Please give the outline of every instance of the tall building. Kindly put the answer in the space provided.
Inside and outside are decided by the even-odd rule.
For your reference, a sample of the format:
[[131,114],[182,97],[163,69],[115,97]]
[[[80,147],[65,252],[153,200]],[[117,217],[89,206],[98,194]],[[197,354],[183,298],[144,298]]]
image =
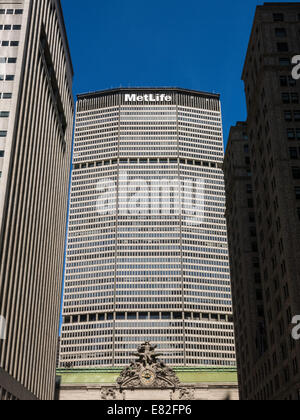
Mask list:
[[173,366],[200,366],[222,368],[235,366],[235,354],[225,213],[224,177],[221,166],[224,158],[220,101],[218,95],[173,88],[143,88],[137,89],[119,89],[79,95],[77,106],[66,264],[60,363],[61,367],[85,368],[126,366],[141,343],[147,340],[158,347],[164,361]]
[[0,340],[0,399],[54,399],[57,343],[64,255],[64,247],[73,116],[72,81],[73,72],[60,2],[56,0],[11,0],[0,2],[0,219],[0,314],[6,322],[5,340]]
[[292,76],[292,59],[299,51],[300,3],[267,3],[257,9],[243,73],[248,111],[247,124],[240,124],[231,131],[224,164],[227,195],[227,216],[229,236],[232,282],[241,398],[247,400],[300,400],[300,342],[292,339],[293,317],[300,314],[300,107],[299,99],[300,85]]
[[231,128],[224,164],[226,183],[227,208],[226,213],[228,229],[228,243],[230,251],[230,258],[233,304],[235,320],[237,359],[238,372],[242,399],[244,394],[244,389],[252,388],[249,376],[256,372],[256,361],[265,352],[267,344],[265,329],[265,315],[263,298],[256,226],[256,217],[254,209],[254,202],[250,163],[250,157],[247,124],[240,121],[236,126]]

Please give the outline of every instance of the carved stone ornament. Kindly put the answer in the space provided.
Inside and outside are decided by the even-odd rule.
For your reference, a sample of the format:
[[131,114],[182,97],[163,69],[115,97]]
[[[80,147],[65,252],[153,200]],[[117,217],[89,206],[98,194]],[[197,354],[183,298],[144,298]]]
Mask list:
[[190,389],[182,388],[180,391],[179,399],[182,400],[190,401],[195,399],[195,391],[194,389]]
[[102,389],[101,398],[104,400],[116,400],[116,393],[114,389]]
[[172,389],[179,388],[180,382],[174,370],[168,367],[157,358],[161,355],[156,353],[157,346],[152,346],[148,341],[139,348],[137,353],[133,354],[138,359],[130,365],[130,366],[123,370],[117,381],[119,386],[124,389],[145,388]]

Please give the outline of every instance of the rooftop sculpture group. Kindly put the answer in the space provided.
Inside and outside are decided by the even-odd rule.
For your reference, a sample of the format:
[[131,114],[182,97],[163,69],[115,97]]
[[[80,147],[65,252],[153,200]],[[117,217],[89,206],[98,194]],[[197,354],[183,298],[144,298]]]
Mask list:
[[131,364],[128,368],[124,369],[117,381],[120,388],[125,388],[130,389],[148,387],[154,388],[173,389],[178,388],[180,382],[173,369],[169,368],[163,362],[158,359],[161,354],[156,353],[157,346],[153,346],[148,342],[144,342],[138,350],[138,352],[132,355],[137,357],[137,360]]

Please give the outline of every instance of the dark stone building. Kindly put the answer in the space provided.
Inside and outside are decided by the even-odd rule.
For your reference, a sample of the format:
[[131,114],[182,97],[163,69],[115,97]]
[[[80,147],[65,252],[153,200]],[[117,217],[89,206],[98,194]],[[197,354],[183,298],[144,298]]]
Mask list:
[[237,349],[241,398],[245,400],[300,400],[300,342],[292,339],[293,317],[300,314],[300,101],[300,82],[292,78],[292,58],[300,53],[300,3],[267,3],[257,9],[243,73],[248,111],[247,123],[239,123],[231,131],[224,164],[227,200],[227,213]]

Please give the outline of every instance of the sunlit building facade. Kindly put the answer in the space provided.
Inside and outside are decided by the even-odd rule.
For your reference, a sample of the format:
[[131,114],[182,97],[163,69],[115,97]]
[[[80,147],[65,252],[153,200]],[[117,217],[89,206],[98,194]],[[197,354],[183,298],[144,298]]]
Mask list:
[[235,366],[235,354],[225,213],[224,179],[222,170],[223,144],[220,100],[218,95],[179,89],[152,89],[119,89],[79,95],[77,104],[66,262],[63,319],[60,354],[60,367],[82,368],[128,365],[137,346],[146,340],[157,345],[164,361],[173,366],[195,366],[228,367]]
[[70,166],[74,110],[72,91],[73,70],[60,0],[6,0],[0,2],[0,400],[49,400],[54,399],[57,345],[61,299]]

